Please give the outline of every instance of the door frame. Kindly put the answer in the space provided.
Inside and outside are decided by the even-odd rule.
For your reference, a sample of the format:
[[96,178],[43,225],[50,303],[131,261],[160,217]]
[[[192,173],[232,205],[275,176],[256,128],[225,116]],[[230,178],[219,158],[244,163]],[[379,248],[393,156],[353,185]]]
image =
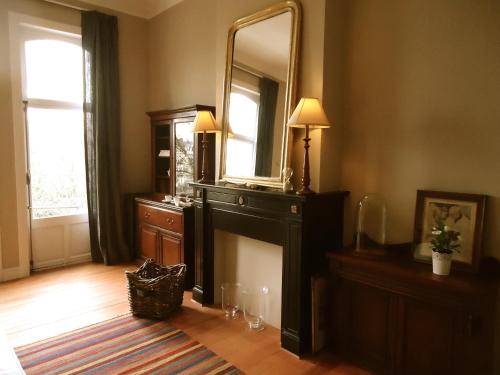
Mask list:
[[57,22],[14,12],[8,12],[8,19],[9,26],[11,89],[14,142],[15,175],[16,187],[16,211],[17,215],[19,263],[17,268],[9,272],[9,279],[26,277],[30,275],[30,238],[31,234],[29,228],[31,219],[28,213],[28,191],[26,177],[27,168],[26,147],[26,135],[24,123],[24,109],[23,100],[24,84],[22,75],[24,60],[21,55],[22,32],[21,28],[23,24],[35,25],[36,27],[57,30],[62,33],[81,34],[81,27]]

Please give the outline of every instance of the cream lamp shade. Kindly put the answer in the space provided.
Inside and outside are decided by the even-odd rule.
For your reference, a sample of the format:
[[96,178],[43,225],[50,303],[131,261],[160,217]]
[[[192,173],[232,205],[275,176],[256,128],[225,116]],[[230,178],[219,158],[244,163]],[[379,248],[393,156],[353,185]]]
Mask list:
[[307,124],[311,129],[316,128],[329,128],[330,124],[328,119],[318,99],[314,98],[301,98],[301,99],[296,108],[289,119],[287,126],[292,127],[304,128]]
[[193,132],[198,133],[208,132],[209,133],[218,131],[212,112],[208,111],[199,111],[196,116],[194,122],[194,127]]

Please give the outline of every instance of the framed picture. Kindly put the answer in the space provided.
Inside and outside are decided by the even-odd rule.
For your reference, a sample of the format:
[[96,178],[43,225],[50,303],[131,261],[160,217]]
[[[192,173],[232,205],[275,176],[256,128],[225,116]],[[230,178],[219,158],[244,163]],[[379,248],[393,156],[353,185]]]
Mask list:
[[433,228],[440,220],[451,229],[459,232],[461,237],[460,244],[460,253],[453,253],[453,268],[473,272],[478,272],[480,263],[484,215],[485,217],[486,195],[469,194],[434,191],[418,190],[417,194],[414,233],[414,259],[419,261],[430,262],[432,256],[431,241]]

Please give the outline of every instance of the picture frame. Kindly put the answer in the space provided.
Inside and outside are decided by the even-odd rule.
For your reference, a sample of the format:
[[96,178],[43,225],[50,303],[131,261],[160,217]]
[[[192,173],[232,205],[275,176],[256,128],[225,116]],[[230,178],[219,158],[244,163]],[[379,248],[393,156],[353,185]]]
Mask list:
[[487,197],[487,195],[423,190],[417,190],[414,230],[414,249],[413,256],[415,260],[430,263],[432,256],[432,251],[430,241],[432,237],[432,230],[439,219],[451,229],[460,232],[461,240],[460,253],[453,253],[452,268],[474,273],[479,271],[482,249],[483,230]]

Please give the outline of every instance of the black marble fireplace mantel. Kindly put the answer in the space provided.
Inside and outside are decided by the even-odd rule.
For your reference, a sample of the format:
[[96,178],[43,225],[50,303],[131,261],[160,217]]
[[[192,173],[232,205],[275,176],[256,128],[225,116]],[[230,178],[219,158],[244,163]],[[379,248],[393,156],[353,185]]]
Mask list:
[[195,199],[195,285],[193,289],[193,300],[203,304],[212,304],[214,300],[214,229],[219,229],[282,246],[283,250],[281,336],[281,346],[299,356],[311,350],[311,276],[326,269],[325,251],[342,247],[344,197],[349,193],[342,191],[304,196],[273,191],[259,191],[213,184],[204,184],[194,183]]

